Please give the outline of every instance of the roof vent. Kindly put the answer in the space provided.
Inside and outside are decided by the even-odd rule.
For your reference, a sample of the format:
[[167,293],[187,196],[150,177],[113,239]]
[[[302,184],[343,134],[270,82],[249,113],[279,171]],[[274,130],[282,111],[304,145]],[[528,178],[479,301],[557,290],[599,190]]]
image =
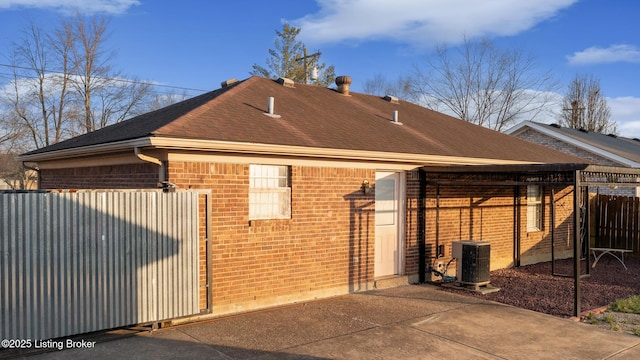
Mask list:
[[402,123],[398,121],[399,117],[399,113],[398,110],[394,110],[393,113],[393,118],[392,122],[393,124],[402,125]]
[[229,86],[238,82],[239,82],[238,79],[234,78],[232,78],[225,81],[221,82],[221,87],[224,88],[229,87]]
[[394,104],[398,104],[399,103],[399,99],[396,97],[390,95],[386,95],[383,99],[389,102]]
[[634,141],[640,142],[640,138],[633,138]]
[[280,118],[281,116],[274,113],[275,103],[274,97],[269,97],[268,100],[267,108],[267,112],[262,114],[274,118]]
[[613,138],[615,138],[619,137],[615,134],[611,133],[606,135]]
[[280,77],[277,80],[278,83],[285,87],[292,88],[294,88],[294,82],[292,79]]
[[556,123],[553,123],[549,125],[552,127],[557,128],[561,128],[561,127],[560,125]]
[[582,127],[578,129],[578,131],[586,133],[588,133],[588,130]]
[[340,76],[336,77],[335,82],[337,86],[337,91],[346,96],[349,96],[350,92],[350,86],[352,82],[352,80],[350,76]]

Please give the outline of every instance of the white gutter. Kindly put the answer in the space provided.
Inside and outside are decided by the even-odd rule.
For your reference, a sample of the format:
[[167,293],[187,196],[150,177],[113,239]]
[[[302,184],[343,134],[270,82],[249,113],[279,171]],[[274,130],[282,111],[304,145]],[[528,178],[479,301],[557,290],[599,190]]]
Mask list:
[[279,155],[352,160],[378,161],[422,164],[427,163],[473,165],[500,164],[529,164],[538,162],[511,160],[476,158],[421,154],[399,153],[363,150],[354,150],[297,146],[250,143],[243,143],[219,141],[166,138],[151,138],[152,147],[179,150],[193,150],[227,152],[247,154]]
[[155,164],[160,166],[164,166],[163,165],[162,161],[156,158],[146,155],[142,153],[139,147],[135,147],[134,150],[135,155],[141,160],[147,162]]
[[134,152],[135,154],[140,160],[160,166],[159,167],[159,182],[162,182],[166,180],[165,173],[165,167],[162,161],[159,159],[142,153],[140,147],[134,147]]
[[43,153],[27,155],[22,155],[18,156],[18,160],[23,161],[35,162],[51,160],[57,160],[67,158],[78,157],[82,156],[106,153],[111,153],[121,151],[130,151],[131,148],[151,146],[150,137],[137,139],[128,140],[110,143],[85,146],[59,150]]
[[531,164],[540,162],[512,160],[436,155],[404,153],[396,153],[377,151],[340,149],[254,143],[245,143],[221,141],[173,138],[153,137],[147,137],[138,139],[66,149],[39,154],[25,155],[18,157],[21,161],[39,162],[53,160],[67,159],[105,153],[126,152],[133,148],[136,156],[141,160],[163,166],[160,160],[141,153],[142,147],[163,149],[248,154],[293,156],[363,161],[391,162],[421,165],[427,164],[476,165],[503,164]]

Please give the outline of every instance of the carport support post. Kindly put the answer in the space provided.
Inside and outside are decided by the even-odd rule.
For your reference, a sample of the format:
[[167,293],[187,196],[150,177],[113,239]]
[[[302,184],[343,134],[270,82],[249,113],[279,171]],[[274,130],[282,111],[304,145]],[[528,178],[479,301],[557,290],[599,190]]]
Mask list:
[[581,247],[580,241],[581,237],[580,216],[581,218],[580,199],[581,194],[580,185],[581,187],[580,181],[581,171],[576,169],[574,176],[574,217],[573,221],[574,233],[574,277],[574,316],[580,317],[580,269]]
[[426,283],[426,273],[427,269],[426,262],[426,206],[427,188],[426,173],[423,169],[419,169],[418,173],[419,175],[419,197],[417,205],[418,207],[418,227],[417,231],[419,239],[419,283]]
[[551,248],[551,259],[552,275],[556,275],[555,268],[555,188],[551,185],[551,201],[550,214]]

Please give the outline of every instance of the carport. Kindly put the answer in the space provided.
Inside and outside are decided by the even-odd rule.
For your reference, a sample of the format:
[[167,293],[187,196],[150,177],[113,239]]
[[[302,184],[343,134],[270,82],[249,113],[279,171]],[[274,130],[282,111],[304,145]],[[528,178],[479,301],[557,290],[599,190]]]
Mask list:
[[[589,211],[588,201],[590,186],[593,192],[599,186],[615,187],[620,186],[640,186],[640,169],[626,168],[570,163],[566,164],[521,164],[499,165],[423,166],[420,170],[420,176],[419,233],[423,237],[419,245],[419,266],[420,282],[426,282],[427,260],[441,255],[439,228],[440,200],[440,188],[446,186],[476,186],[494,188],[513,188],[513,216],[514,220],[513,239],[513,265],[519,268],[521,255],[520,242],[520,195],[522,186],[537,185],[547,187],[551,190],[550,217],[552,271],[554,276],[574,277],[574,316],[580,316],[580,280],[590,275],[591,263],[589,238],[590,240]],[[555,267],[555,215],[556,207],[553,195],[557,189],[571,187],[573,191],[572,236],[573,248],[573,274],[557,274]],[[427,252],[426,211],[427,191],[429,187],[435,188],[435,201],[436,205],[435,216],[435,248]],[[581,271],[581,260],[586,260],[585,272]]]

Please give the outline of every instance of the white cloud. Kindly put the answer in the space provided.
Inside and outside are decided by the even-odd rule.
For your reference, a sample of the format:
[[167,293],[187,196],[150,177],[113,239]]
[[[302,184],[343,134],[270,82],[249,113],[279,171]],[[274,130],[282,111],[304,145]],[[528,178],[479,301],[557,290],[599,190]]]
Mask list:
[[640,98],[627,96],[628,97],[607,98],[607,102],[611,109],[611,119],[617,122],[618,132],[620,136],[631,138],[640,138]]
[[131,6],[140,5],[140,0],[0,0],[0,9],[21,8],[29,8],[52,9],[65,13],[74,13],[77,11],[90,14],[98,13],[119,14],[126,12]]
[[613,45],[607,48],[591,47],[582,51],[576,52],[572,55],[567,57],[569,64],[574,65],[581,65],[605,63],[624,62],[631,62],[636,63],[640,62],[640,50],[636,46],[624,44],[620,44],[618,45]]
[[306,41],[322,43],[350,40],[359,41],[377,39],[384,39],[417,45],[429,45],[436,42],[459,43],[464,37],[471,38],[486,36],[507,36],[514,35],[532,28],[537,24],[556,15],[559,11],[574,4],[577,0],[516,0],[504,1],[450,0],[446,1],[438,0],[317,0],[320,11],[291,22],[302,29],[301,35]]

